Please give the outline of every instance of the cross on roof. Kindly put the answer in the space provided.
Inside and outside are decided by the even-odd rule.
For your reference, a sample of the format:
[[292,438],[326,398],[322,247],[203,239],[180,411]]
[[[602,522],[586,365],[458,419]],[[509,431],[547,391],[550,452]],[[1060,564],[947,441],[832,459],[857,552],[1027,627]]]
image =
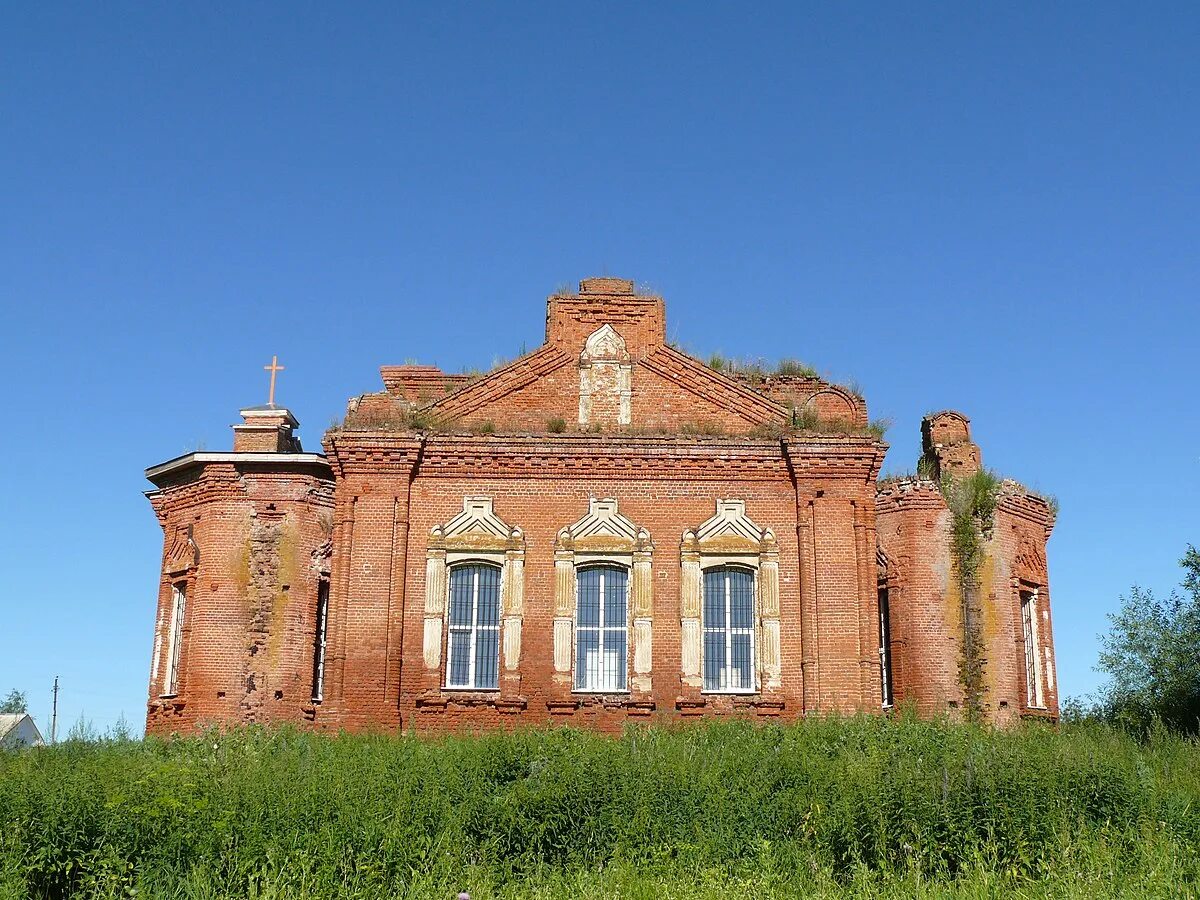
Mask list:
[[278,365],[277,356],[273,355],[272,363],[268,366],[264,366],[264,370],[271,372],[268,404],[271,408],[275,406],[274,397],[277,373],[284,370],[286,368]]

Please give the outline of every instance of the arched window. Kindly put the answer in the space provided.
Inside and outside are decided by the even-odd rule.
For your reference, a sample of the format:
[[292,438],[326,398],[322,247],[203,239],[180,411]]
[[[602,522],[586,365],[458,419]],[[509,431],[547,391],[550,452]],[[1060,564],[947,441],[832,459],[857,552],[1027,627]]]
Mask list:
[[720,566],[705,570],[703,585],[703,690],[717,692],[754,692],[757,688],[755,674],[755,587],[753,570],[734,566]]
[[577,569],[576,647],[575,658],[575,689],[579,691],[625,691],[627,686],[628,608],[628,569],[613,565],[596,565]]
[[448,614],[446,683],[448,688],[494,690],[498,689],[498,671],[500,608],[500,568],[492,565],[470,563],[457,565],[450,569]]
[[681,682],[684,687],[712,693],[772,694],[782,687],[778,543],[772,530],[759,528],[746,514],[745,501],[738,499],[718,499],[715,515],[694,530],[684,531],[681,544]]

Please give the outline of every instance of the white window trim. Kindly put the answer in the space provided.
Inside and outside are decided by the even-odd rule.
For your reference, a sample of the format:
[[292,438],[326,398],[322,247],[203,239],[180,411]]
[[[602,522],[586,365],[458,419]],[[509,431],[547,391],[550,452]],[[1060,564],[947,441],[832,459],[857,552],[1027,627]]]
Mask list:
[[[1047,709],[1044,695],[1039,627],[1038,604],[1039,593],[1037,588],[1019,588],[1018,597],[1021,607],[1022,631],[1025,644],[1026,700],[1028,708],[1040,710]],[[1030,596],[1028,602],[1024,599],[1026,595]]]
[[179,674],[183,637],[182,633],[187,603],[187,582],[173,582],[172,586],[172,602],[169,637],[165,673],[165,682],[162,697],[173,697],[177,695],[179,684]]
[[894,677],[892,672],[890,607],[891,603],[890,590],[887,586],[877,591],[886,597],[886,612],[883,604],[877,604],[877,610],[879,622],[879,644],[881,691],[881,708],[885,710],[893,709],[895,705],[894,692]]
[[[574,668],[572,675],[572,693],[583,694],[630,694],[629,653],[630,636],[629,615],[632,574],[631,567],[615,558],[602,556],[575,567],[575,602],[573,646]],[[625,620],[621,628],[625,632],[624,653],[624,688],[601,688],[579,687],[579,635],[582,630],[598,632],[598,650],[602,662],[604,651],[604,635],[606,630],[616,630],[613,626],[605,625],[605,571],[614,568],[623,570],[626,574],[624,603]],[[599,626],[579,626],[578,621],[579,599],[579,578],[582,573],[594,569],[599,570],[600,575],[599,594]]]
[[318,583],[317,606],[316,612],[317,618],[315,624],[316,632],[315,637],[316,643],[315,650],[316,658],[314,668],[314,682],[312,688],[312,701],[317,702],[323,701],[323,692],[325,680],[325,668],[327,641],[327,632],[330,592],[330,582],[322,578]]
[[[444,686],[446,690],[491,693],[499,691],[500,661],[500,623],[502,614],[504,567],[485,560],[468,559],[456,562],[448,567],[447,579],[446,618],[445,675]],[[464,568],[473,568],[471,626],[454,626],[450,623],[453,583],[455,569]],[[479,687],[476,683],[476,656],[480,631],[491,632],[496,642],[497,682],[496,687]],[[497,570],[497,625],[478,625],[480,568],[484,567]],[[468,671],[468,684],[451,684],[451,671],[450,642],[453,633],[470,633]]]
[[[752,684],[744,688],[701,688],[701,693],[707,695],[752,695],[760,692],[757,658],[758,633],[760,620],[758,605],[758,567],[743,561],[733,562],[713,557],[713,564],[706,563],[702,570],[701,595],[701,678],[703,683],[705,669],[704,662],[704,635],[710,632],[704,618],[705,602],[704,586],[707,582],[707,575],[716,568],[724,572],[724,605],[725,621],[723,630],[725,642],[725,657],[727,664],[732,658],[732,639],[734,633],[748,633],[750,637],[750,667]],[[733,629],[731,622],[731,591],[728,575],[731,570],[740,570],[750,575],[752,582],[752,625],[748,628]]]

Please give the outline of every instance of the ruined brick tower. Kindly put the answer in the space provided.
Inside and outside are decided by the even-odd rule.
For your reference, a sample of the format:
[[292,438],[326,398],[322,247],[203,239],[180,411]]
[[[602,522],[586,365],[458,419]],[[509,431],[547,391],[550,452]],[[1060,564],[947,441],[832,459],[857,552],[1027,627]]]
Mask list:
[[[208,723],[297,722],[320,728],[440,728],[554,721],[615,730],[631,719],[726,715],[791,719],[808,713],[878,711],[909,702],[925,713],[976,714],[994,721],[1057,714],[1045,547],[1054,519],[1048,503],[1012,482],[988,480],[964,416],[949,411],[925,418],[920,476],[877,483],[887,445],[869,424],[864,399],[797,366],[711,368],[665,343],[665,304],[622,279],[596,278],[548,299],[546,340],[537,350],[480,377],[448,374],[430,366],[384,366],[384,391],[351,399],[345,422],[326,433],[323,454],[302,452],[291,411],[271,406],[243,409],[231,453],[192,453],[147,470],[164,539],[146,729],[163,734]],[[955,491],[969,483],[978,491],[966,509]]]

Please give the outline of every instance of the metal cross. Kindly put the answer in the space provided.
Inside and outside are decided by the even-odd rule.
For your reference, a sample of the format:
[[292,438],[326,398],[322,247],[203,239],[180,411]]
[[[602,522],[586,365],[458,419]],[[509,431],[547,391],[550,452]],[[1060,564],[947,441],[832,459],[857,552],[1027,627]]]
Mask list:
[[276,376],[279,371],[282,371],[286,368],[278,365],[277,356],[273,356],[272,362],[270,366],[265,366],[264,370],[271,372],[268,406],[275,407],[274,396],[276,380]]

